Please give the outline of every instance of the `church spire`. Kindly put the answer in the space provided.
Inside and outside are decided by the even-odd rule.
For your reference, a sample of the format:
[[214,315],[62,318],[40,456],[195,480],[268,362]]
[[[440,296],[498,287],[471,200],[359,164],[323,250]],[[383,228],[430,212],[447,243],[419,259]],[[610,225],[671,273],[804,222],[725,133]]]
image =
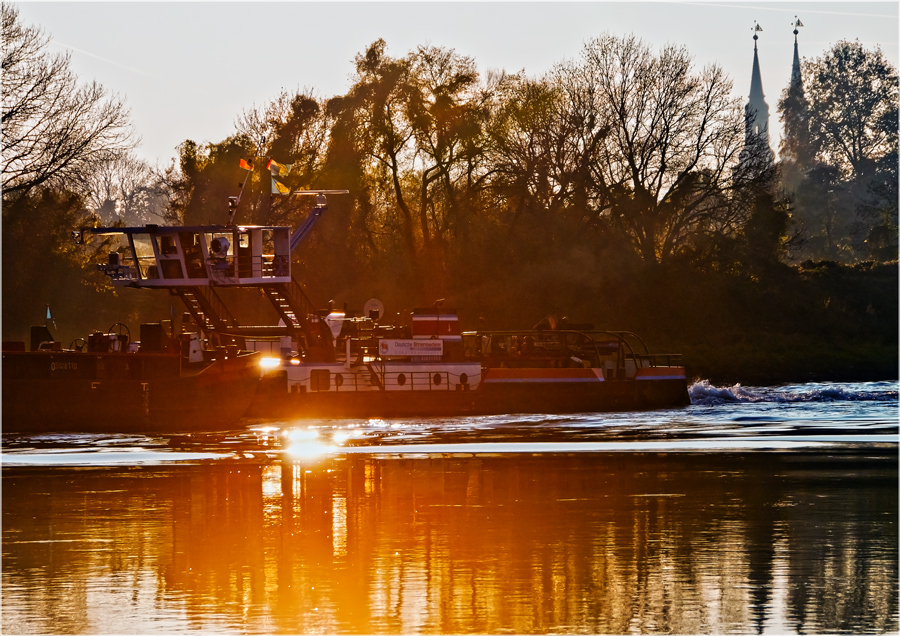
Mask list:
[[801,72],[797,40],[798,28],[804,26],[797,16],[792,24],[795,37],[792,71],[790,83],[783,93],[778,105],[783,125],[783,131],[780,147],[780,155],[785,164],[793,164],[804,170],[811,165],[815,153],[811,144],[809,126],[809,107],[804,91]]
[[792,84],[802,85],[802,80],[800,66],[800,62],[798,50],[798,42],[797,38],[798,34],[798,28],[803,26],[802,22],[795,15],[795,20],[793,24],[794,28],[793,33],[795,35],[791,81]]
[[749,118],[747,132],[748,138],[746,142],[750,142],[749,135],[760,135],[768,142],[768,131],[769,111],[763,91],[761,75],[758,57],[757,43],[758,37],[757,33],[762,31],[762,27],[756,22],[753,28],[754,51],[751,82],[749,98],[746,108]]

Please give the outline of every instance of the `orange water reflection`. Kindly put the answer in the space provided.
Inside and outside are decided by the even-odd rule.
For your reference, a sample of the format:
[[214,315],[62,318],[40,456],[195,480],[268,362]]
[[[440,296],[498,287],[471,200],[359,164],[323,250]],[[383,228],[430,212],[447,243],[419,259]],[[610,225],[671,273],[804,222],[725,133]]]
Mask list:
[[355,456],[279,463],[114,469],[3,469],[3,633],[184,632],[197,629],[249,633],[545,633],[897,631],[897,455],[872,458],[759,453],[742,455],[640,454],[390,459]]

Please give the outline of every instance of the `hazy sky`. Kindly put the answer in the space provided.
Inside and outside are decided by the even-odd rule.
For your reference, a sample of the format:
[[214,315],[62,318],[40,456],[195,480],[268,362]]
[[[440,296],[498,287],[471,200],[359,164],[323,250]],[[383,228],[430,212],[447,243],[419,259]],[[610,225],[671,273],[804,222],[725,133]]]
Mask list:
[[558,62],[577,57],[585,41],[606,31],[618,36],[633,33],[656,47],[668,42],[686,45],[699,67],[715,61],[733,78],[736,97],[749,94],[754,20],[763,27],[758,44],[764,90],[771,114],[772,146],[777,150],[779,127],[775,105],[789,79],[793,48],[792,23],[796,14],[804,24],[799,37],[801,57],[818,57],[839,39],[858,40],[868,49],[879,45],[892,64],[898,66],[898,2],[799,2],[785,3],[715,2],[544,3],[540,2],[327,2],[246,3],[238,2],[163,3],[155,2],[18,2],[23,22],[41,26],[53,39],[52,51],[71,50],[74,70],[84,80],[96,79],[111,91],[125,96],[142,143],[137,153],[152,164],[168,165],[181,141],[219,142],[234,132],[234,121],[247,108],[266,105],[283,89],[311,89],[319,98],[342,94],[349,89],[354,57],[379,37],[385,39],[391,56],[402,56],[422,43],[447,47],[474,58],[480,71],[503,70],[539,76]]

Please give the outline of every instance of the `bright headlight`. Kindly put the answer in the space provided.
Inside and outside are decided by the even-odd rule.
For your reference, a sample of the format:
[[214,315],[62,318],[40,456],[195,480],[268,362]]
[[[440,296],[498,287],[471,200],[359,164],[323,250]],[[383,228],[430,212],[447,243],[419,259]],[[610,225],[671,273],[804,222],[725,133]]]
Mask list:
[[281,364],[281,359],[276,357],[262,357],[259,362],[260,367],[264,369],[271,369],[279,367]]

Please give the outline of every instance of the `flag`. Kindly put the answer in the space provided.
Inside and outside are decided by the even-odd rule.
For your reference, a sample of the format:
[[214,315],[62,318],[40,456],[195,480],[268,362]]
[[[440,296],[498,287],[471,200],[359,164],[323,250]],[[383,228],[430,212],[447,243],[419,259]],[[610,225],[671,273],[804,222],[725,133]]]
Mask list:
[[290,194],[290,189],[286,186],[277,181],[273,176],[272,179],[272,194]]
[[763,30],[760,24],[755,24],[755,27],[754,26],[753,31],[758,32],[762,32]]
[[281,164],[271,159],[266,166],[270,171],[273,176],[277,175],[279,176],[283,176],[287,175],[289,171],[289,167]]
[[240,159],[240,167],[243,169],[248,170],[252,170],[252,164],[243,159]]

